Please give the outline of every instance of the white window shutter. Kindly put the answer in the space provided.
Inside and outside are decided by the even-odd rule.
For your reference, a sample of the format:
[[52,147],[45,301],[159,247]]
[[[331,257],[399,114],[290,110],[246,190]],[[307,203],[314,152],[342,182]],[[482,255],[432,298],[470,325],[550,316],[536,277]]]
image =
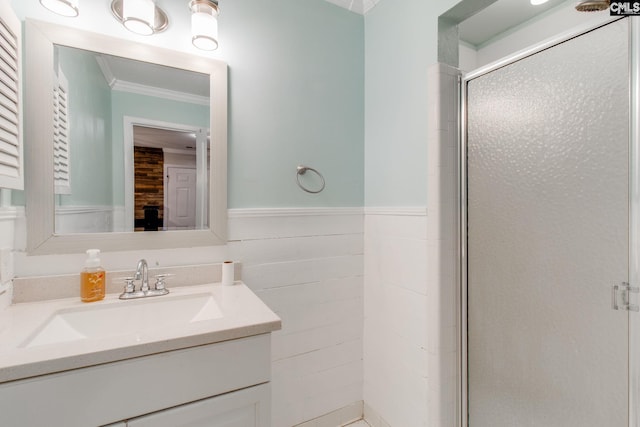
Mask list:
[[24,189],[22,130],[22,109],[20,74],[21,76],[21,42],[20,38],[21,30],[20,23],[7,1],[1,1],[0,6],[0,188]]
[[70,173],[70,156],[69,133],[68,96],[68,81],[62,72],[62,70],[58,70],[56,83],[55,83],[53,100],[54,120],[54,184],[55,194],[71,194]]

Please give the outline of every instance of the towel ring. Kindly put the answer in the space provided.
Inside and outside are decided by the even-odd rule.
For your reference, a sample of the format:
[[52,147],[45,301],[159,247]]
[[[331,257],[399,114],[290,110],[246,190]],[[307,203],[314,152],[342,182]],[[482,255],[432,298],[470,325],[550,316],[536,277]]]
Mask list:
[[[296,180],[299,187],[306,192],[310,193],[315,194],[319,193],[324,190],[325,186],[325,180],[322,174],[315,169],[304,165],[299,165],[297,168]],[[322,182],[320,189],[316,190],[311,190],[305,187],[300,181],[300,176],[305,174],[307,171],[311,171],[318,175]]]

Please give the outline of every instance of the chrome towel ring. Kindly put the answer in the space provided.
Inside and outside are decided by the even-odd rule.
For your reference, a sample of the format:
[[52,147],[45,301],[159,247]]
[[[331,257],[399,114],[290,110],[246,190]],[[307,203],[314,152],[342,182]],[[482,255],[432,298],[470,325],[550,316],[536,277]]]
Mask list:
[[[297,168],[296,180],[299,187],[303,190],[309,193],[315,194],[319,193],[324,190],[325,186],[325,180],[322,174],[315,169],[304,165],[299,165]],[[311,190],[307,188],[302,184],[300,180],[300,176],[305,174],[307,171],[311,171],[318,175],[322,182],[321,187],[317,190]]]

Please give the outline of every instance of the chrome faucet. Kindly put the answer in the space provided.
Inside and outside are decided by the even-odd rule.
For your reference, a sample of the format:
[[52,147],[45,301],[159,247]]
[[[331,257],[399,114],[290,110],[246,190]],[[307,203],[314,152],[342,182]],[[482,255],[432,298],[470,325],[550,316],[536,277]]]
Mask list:
[[142,280],[140,290],[143,292],[149,291],[148,276],[148,265],[146,259],[140,259],[137,265],[134,280]]
[[[118,297],[121,299],[131,299],[165,295],[169,293],[169,289],[166,289],[165,279],[173,274],[163,274],[155,276],[156,278],[156,282],[153,289],[150,288],[148,280],[148,265],[146,259],[140,259],[137,265],[134,277],[129,277],[125,278],[125,287],[123,293]],[[141,280],[140,290],[135,289],[135,280]]]

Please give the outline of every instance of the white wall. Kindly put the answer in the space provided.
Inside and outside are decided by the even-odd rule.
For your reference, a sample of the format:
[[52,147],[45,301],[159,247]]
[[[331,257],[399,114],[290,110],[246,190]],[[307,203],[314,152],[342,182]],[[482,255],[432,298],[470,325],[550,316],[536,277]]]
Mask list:
[[273,333],[272,356],[272,411],[273,427],[292,426],[318,417],[362,400],[363,366],[363,217],[361,208],[325,210],[286,209],[231,210],[230,215],[230,254],[232,259],[242,260],[242,277],[247,284],[282,320],[283,330]]
[[423,426],[428,417],[427,336],[425,329],[427,322],[427,218],[425,209],[388,208],[384,209],[368,209],[365,221],[365,270],[366,285],[364,293],[365,301],[364,342],[364,395],[366,419],[375,427],[388,425],[402,427]]
[[457,84],[460,72],[455,68],[442,64],[435,64],[429,68],[428,77],[431,106],[428,115],[429,128],[428,147],[429,191],[428,210],[427,263],[428,267],[427,278],[427,309],[428,365],[429,389],[428,397],[429,411],[428,426],[455,426],[459,416],[459,345],[460,293],[458,249],[458,214],[459,210],[458,195],[458,113],[459,109]]

